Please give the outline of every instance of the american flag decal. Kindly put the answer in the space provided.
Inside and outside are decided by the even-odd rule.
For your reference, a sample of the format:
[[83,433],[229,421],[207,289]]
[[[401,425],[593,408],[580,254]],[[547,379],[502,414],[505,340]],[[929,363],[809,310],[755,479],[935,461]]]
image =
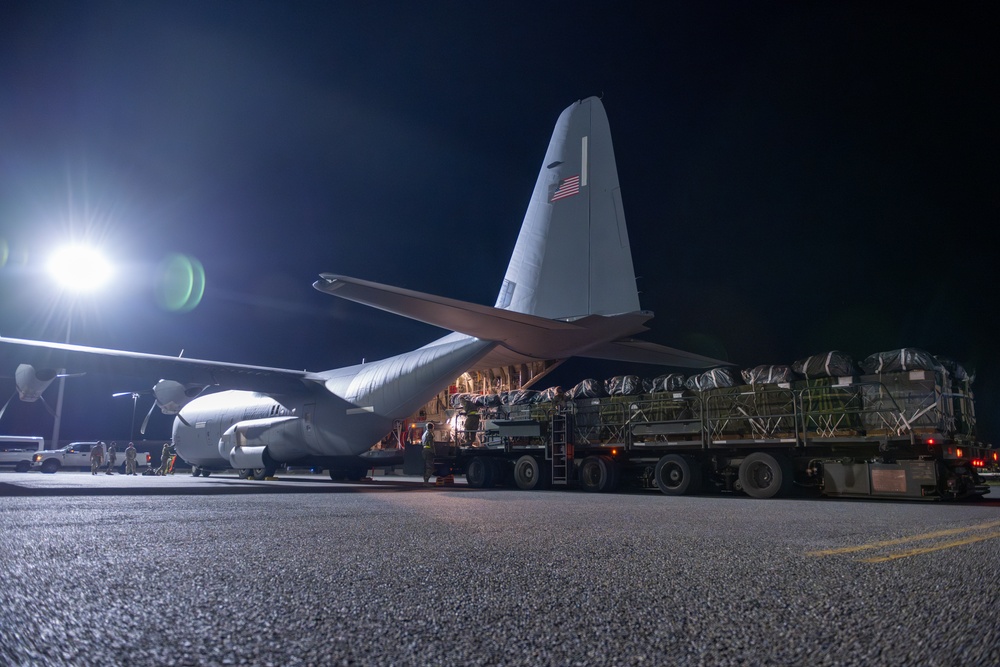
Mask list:
[[558,186],[553,192],[549,202],[551,202],[574,195],[578,194],[580,190],[580,176],[576,175],[567,178],[560,181]]

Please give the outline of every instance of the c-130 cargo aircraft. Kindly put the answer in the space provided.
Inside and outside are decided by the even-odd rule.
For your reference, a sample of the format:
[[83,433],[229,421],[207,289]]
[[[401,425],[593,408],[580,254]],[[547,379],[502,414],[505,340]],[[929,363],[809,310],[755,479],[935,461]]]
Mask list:
[[601,100],[592,96],[567,107],[557,120],[495,305],[490,307],[324,272],[313,286],[320,291],[453,331],[447,335],[418,349],[385,359],[317,373],[0,337],[0,364],[29,364],[35,372],[19,372],[19,393],[39,394],[59,370],[125,375],[154,381],[155,402],[166,414],[175,414],[172,437],[176,452],[205,476],[214,470],[235,469],[251,471],[256,478],[270,477],[281,464],[329,467],[332,477],[370,467],[360,456],[391,431],[395,421],[408,418],[464,372],[536,361],[581,357],[698,368],[726,363],[710,358],[630,338],[643,330],[654,313],[640,309],[608,120]]

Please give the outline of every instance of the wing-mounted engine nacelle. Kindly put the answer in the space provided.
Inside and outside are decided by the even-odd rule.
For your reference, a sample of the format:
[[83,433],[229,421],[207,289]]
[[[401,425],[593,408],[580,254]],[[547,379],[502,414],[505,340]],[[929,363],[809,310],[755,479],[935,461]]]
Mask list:
[[60,373],[54,369],[36,369],[30,364],[20,364],[15,371],[15,380],[17,392],[21,401],[33,402],[39,399],[44,391]]
[[219,452],[222,457],[229,460],[231,465],[237,469],[249,469],[264,468],[276,461],[281,462],[305,455],[306,451],[294,451],[301,448],[302,439],[302,419],[295,416],[281,416],[240,421],[234,424],[223,434],[219,441]]
[[164,414],[176,416],[185,405],[198,396],[206,389],[206,385],[194,384],[184,384],[171,380],[161,379],[154,386],[152,390],[155,398],[156,404]]

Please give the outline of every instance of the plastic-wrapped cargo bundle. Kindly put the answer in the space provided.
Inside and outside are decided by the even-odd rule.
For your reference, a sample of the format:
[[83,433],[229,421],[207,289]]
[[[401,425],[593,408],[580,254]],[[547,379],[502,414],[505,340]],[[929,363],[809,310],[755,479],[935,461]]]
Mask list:
[[497,394],[486,394],[484,395],[477,395],[473,400],[474,404],[481,407],[499,407],[502,403],[500,396]]
[[791,367],[786,365],[760,365],[753,368],[741,370],[741,374],[745,383],[750,385],[763,384],[774,384],[793,381],[795,377]]
[[539,392],[535,390],[524,389],[508,392],[506,404],[511,405],[527,405],[535,402]]
[[449,403],[451,408],[459,409],[464,407],[466,403],[475,403],[475,395],[467,392],[463,392],[450,395]]
[[556,386],[554,387],[550,387],[544,390],[540,391],[536,399],[536,403],[552,403],[560,401],[563,397],[562,387]]
[[792,370],[808,379],[823,377],[838,377],[855,375],[857,370],[851,356],[843,352],[835,350],[826,353],[816,354],[801,360],[795,361],[792,365]]
[[587,398],[597,398],[607,396],[603,382],[593,379],[584,379],[567,392],[567,396],[572,399]]
[[673,373],[659,376],[651,380],[643,380],[644,389],[648,393],[657,393],[673,391],[678,391],[684,389],[685,375]]
[[609,378],[605,382],[605,391],[610,396],[627,396],[636,395],[642,393],[642,383],[639,377],[635,375],[626,375]]
[[941,372],[944,368],[929,352],[916,348],[902,348],[896,350],[874,353],[862,361],[860,365],[866,374],[877,374],[901,372],[916,370],[925,370]]
[[729,368],[712,369],[701,374],[689,377],[685,382],[685,387],[696,390],[702,390],[729,387],[733,387],[737,384],[734,379],[732,372]]
[[935,359],[941,364],[953,379],[962,382],[968,381],[971,383],[974,379],[974,375],[970,376],[964,367],[959,363],[947,357],[935,355]]

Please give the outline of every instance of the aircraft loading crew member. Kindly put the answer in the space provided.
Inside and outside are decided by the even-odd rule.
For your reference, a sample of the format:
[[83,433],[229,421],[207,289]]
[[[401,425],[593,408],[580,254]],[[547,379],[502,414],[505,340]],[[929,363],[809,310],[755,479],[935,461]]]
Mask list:
[[103,462],[104,454],[104,446],[103,442],[99,442],[94,445],[91,451],[90,458],[92,475],[96,475]]
[[108,447],[107,452],[107,466],[106,475],[113,475],[113,470],[116,464],[117,456],[116,442],[112,441]]
[[166,475],[169,467],[171,456],[172,458],[173,452],[169,442],[165,442],[161,454],[161,462],[157,472],[158,475]]
[[466,400],[465,407],[466,416],[465,425],[466,439],[467,443],[471,445],[476,440],[480,422],[480,417],[477,408],[474,403]]
[[429,484],[429,479],[434,473],[434,423],[428,422],[421,440],[424,463],[424,473],[423,477],[425,486]]
[[129,442],[125,450],[125,465],[126,467],[125,472],[129,475],[136,475],[136,458],[137,454],[133,442]]

